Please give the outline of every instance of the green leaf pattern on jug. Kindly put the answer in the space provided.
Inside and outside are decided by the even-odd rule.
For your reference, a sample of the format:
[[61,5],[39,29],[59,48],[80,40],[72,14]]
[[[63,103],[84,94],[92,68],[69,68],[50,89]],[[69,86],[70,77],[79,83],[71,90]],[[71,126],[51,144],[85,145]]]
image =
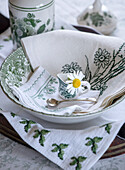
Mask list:
[[13,42],[14,44],[17,43],[17,47],[20,47],[21,45],[20,41],[21,39],[21,38],[34,35],[41,33],[46,32],[47,28],[48,24],[49,25],[51,21],[49,18],[46,23],[46,24],[41,22],[41,20],[36,18],[35,14],[31,13],[29,13],[25,16],[27,17],[20,18],[14,17],[11,11],[8,12],[10,12],[10,16],[11,30],[13,38]]

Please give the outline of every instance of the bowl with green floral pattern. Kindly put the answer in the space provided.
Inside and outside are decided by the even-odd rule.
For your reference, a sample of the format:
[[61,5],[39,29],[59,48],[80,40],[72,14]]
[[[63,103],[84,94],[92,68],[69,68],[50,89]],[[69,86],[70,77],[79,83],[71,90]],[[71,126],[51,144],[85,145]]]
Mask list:
[[[124,100],[125,89],[124,85],[125,81],[123,78],[125,74],[125,57],[124,52],[125,48],[125,44],[123,40],[116,38],[77,32],[78,31],[58,31],[51,33],[46,33],[42,40],[43,44],[39,47],[35,47],[35,43],[33,48],[41,48],[37,50],[41,50],[43,55],[41,66],[44,68],[54,76],[61,72],[64,74],[67,73],[72,73],[75,71],[82,71],[85,76],[85,80],[89,82],[91,86],[91,90],[96,90],[100,91],[98,101],[89,112],[74,112],[70,115],[66,114],[62,115],[56,114],[56,110],[50,114],[43,112],[37,111],[33,108],[29,108],[23,105],[20,101],[15,95],[10,87],[14,86],[16,87],[20,87],[26,83],[33,72],[32,67],[27,57],[22,48],[23,47],[19,48],[7,57],[3,63],[1,67],[1,86],[5,94],[14,102],[25,110],[37,117],[51,122],[60,123],[76,123],[90,120],[102,115],[109,111],[123,100]],[[51,81],[47,85],[43,91],[39,91],[39,93],[36,97],[37,101],[39,99],[44,102],[45,98],[44,97],[46,92],[51,97],[56,91],[54,84],[57,81]],[[112,104],[114,98],[115,99],[119,97],[122,97]],[[45,44],[44,38],[50,39],[50,41],[46,41],[47,44]],[[110,101],[107,106],[107,98]],[[31,42],[34,43],[34,41]]]

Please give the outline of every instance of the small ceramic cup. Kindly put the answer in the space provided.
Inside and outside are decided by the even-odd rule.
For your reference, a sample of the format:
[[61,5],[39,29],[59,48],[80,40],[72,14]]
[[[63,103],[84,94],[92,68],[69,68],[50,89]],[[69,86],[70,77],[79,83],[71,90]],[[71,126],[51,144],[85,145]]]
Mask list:
[[10,24],[12,36],[13,43],[14,45],[14,49],[15,49],[21,46],[20,40],[24,37],[30,36],[41,33],[53,30],[54,28],[54,0],[13,0],[9,0],[9,8],[10,20]]
[[75,99],[80,95],[84,93],[87,93],[90,89],[90,85],[89,82],[87,86],[86,84],[85,90],[79,91],[77,88],[74,93],[74,94],[69,93],[67,89],[68,84],[66,82],[67,78],[67,74],[66,74],[61,73],[57,74],[57,77],[59,81],[59,93],[60,97],[66,100],[70,100]]

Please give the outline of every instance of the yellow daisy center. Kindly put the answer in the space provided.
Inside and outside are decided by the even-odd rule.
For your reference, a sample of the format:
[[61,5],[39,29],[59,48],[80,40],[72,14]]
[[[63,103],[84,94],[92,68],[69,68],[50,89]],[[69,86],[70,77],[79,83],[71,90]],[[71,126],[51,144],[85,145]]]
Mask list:
[[81,83],[81,81],[80,80],[76,78],[76,79],[73,80],[73,87],[76,88],[80,87]]

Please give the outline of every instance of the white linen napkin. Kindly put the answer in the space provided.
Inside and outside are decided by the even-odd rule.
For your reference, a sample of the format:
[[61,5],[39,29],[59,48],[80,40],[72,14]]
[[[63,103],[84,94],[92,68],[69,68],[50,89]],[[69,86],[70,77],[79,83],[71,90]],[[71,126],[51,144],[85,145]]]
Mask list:
[[110,37],[99,35],[92,34],[69,30],[57,30],[55,31],[30,37],[23,38],[22,43],[23,49],[30,62],[33,69],[41,65],[43,67],[47,70],[55,77],[58,73],[62,71],[64,73],[68,72],[72,72],[72,70],[82,70],[85,75],[87,80],[91,85],[91,90],[99,90],[100,94],[99,99],[97,103],[91,107],[91,111],[95,112],[102,109],[101,104],[107,97],[112,96],[120,92],[121,89],[125,89],[125,51],[125,43],[122,39],[114,37]]
[[[79,101],[73,101],[63,102],[53,108],[54,107],[48,107],[47,100],[47,99],[52,98],[53,98],[59,101],[63,100],[59,95],[59,90],[58,92],[59,87],[59,83],[57,77],[54,77],[49,74],[45,69],[40,66],[31,77],[29,81],[23,85],[19,87],[14,86],[10,86],[10,87],[13,91],[13,93],[19,100],[21,104],[27,108],[29,108],[39,112],[43,112],[48,114],[63,115],[69,116],[69,115],[73,114],[74,110],[76,112],[82,111],[83,112],[89,112],[87,111],[93,104],[93,102]],[[100,91],[95,90],[90,90],[88,93],[82,94],[76,99],[81,99],[90,97],[94,98],[98,100],[99,95]]]

